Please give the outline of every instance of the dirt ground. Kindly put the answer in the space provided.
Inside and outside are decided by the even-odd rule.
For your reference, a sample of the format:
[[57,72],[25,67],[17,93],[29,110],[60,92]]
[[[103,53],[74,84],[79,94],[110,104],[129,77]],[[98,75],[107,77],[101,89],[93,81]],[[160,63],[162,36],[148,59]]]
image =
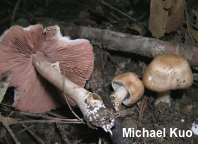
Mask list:
[[[185,135],[187,131],[191,129],[193,123],[198,123],[198,100],[197,96],[198,92],[198,84],[195,80],[193,84],[190,88],[183,90],[173,90],[171,93],[171,104],[170,108],[167,103],[161,103],[154,107],[154,102],[156,98],[156,93],[145,89],[145,92],[141,100],[139,101],[131,107],[126,107],[122,104],[122,114],[116,119],[119,119],[123,128],[130,128],[135,131],[144,129],[149,131],[153,130],[156,131],[165,129],[165,137],[154,137],[150,136],[146,137],[142,137],[132,136],[128,138],[128,143],[141,144],[194,144],[198,143],[198,136],[193,133],[190,138]],[[84,26],[88,26],[128,33],[136,35],[142,34],[143,36],[152,37],[151,33],[148,30],[148,20],[149,14],[145,14],[140,22],[143,22],[144,28],[139,27],[143,33],[134,28],[128,27],[126,23],[129,21],[122,15],[116,14],[123,19],[116,23],[112,19],[108,14],[102,15],[98,14],[98,12],[94,13],[94,9],[90,10],[91,4],[94,4],[94,1],[89,0],[74,1],[70,0],[66,1],[60,0],[56,1],[52,0],[41,1],[37,0],[33,1],[28,0],[20,2],[17,13],[13,14],[14,9],[16,6],[17,0],[6,0],[0,2],[0,34],[11,26],[11,22],[25,26],[32,24],[41,23],[45,26],[56,24],[60,24],[65,27],[73,23]],[[30,114],[17,111],[11,106],[13,102],[13,88],[9,88],[0,106],[0,112],[3,117],[10,117],[16,119],[20,119],[22,122],[10,125],[10,128],[15,135],[17,140],[23,144],[33,144],[40,143],[53,144],[72,143],[76,144],[79,143],[96,144],[94,143],[105,144],[112,143],[111,137],[101,129],[95,130],[90,128],[85,124],[81,124],[72,113],[68,106],[64,106],[53,111],[40,114]],[[92,43],[95,56],[95,61],[100,61],[102,77],[107,94],[109,95],[113,92],[113,88],[111,86],[111,80],[118,75],[129,71],[134,73],[141,79],[146,66],[153,60],[150,58],[134,54],[116,51],[112,51],[101,48],[96,44]],[[123,1],[114,1],[108,0],[109,4],[123,11],[129,11],[132,6],[133,12],[132,18],[138,19],[145,11],[149,10],[149,5],[150,1],[145,0],[142,4],[137,0],[137,2]],[[5,144],[13,144],[15,142],[5,127],[0,123],[0,143]],[[182,35],[178,36],[178,31],[167,34],[160,39],[168,41],[175,41],[182,43],[186,39]],[[54,122],[50,121],[49,117],[55,118],[55,117],[67,119],[71,119],[72,123]],[[76,105],[72,108],[80,118],[84,117]],[[171,134],[170,130],[177,128],[176,132],[178,136],[177,138],[174,134],[171,138]],[[90,79],[84,87],[89,90],[93,89],[89,86],[92,82]],[[104,12],[113,11],[101,4]],[[35,120],[35,122],[27,123],[22,123],[28,120]],[[198,72],[194,69],[192,68],[194,74]],[[15,16],[12,22],[11,19],[13,15]],[[181,25],[184,27],[187,25],[183,24]]]

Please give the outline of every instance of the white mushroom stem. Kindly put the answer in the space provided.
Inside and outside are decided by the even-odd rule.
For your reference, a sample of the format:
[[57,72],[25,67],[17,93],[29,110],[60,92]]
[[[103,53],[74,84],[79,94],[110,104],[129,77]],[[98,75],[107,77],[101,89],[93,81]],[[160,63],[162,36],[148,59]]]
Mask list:
[[161,102],[165,102],[169,104],[169,108],[171,104],[170,100],[170,96],[171,90],[167,90],[169,91],[162,92],[158,92],[157,95],[156,101],[154,103],[155,106],[159,104]]
[[113,92],[114,93],[110,95],[111,102],[112,102],[117,112],[120,111],[120,108],[123,101],[128,94],[128,92],[124,86],[120,86],[118,89]]
[[114,118],[112,112],[107,109],[104,105],[102,100],[100,96],[94,93],[89,92],[83,88],[77,85],[73,82],[62,75],[56,68],[52,67],[52,63],[47,62],[43,56],[39,54],[34,54],[32,57],[32,62],[37,71],[47,80],[53,84],[55,86],[61,90],[65,89],[64,90],[65,94],[72,98],[77,104],[84,116],[84,118],[90,122],[92,127],[93,126],[102,127],[106,132],[110,132],[112,135],[111,129],[114,125]]

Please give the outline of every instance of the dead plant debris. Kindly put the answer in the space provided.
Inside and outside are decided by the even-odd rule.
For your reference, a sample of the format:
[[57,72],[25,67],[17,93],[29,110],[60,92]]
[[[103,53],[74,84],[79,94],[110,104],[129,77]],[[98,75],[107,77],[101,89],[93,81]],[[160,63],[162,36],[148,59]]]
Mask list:
[[[0,34],[14,25],[20,25],[24,27],[40,23],[45,27],[57,25],[59,26],[63,35],[67,35],[71,38],[84,38],[89,39],[93,47],[95,61],[94,66],[94,72],[84,87],[89,91],[98,93],[102,98],[106,107],[111,110],[116,121],[115,126],[112,130],[113,136],[106,133],[101,129],[95,130],[90,128],[84,123],[82,114],[77,106],[71,106],[70,109],[67,105],[45,113],[35,114],[17,111],[12,106],[14,94],[14,88],[10,87],[5,94],[9,80],[1,79],[0,84],[1,96],[4,95],[0,104],[0,143],[5,144],[38,144],[62,144],[66,143],[83,144],[96,144],[101,143],[108,144],[113,143],[120,144],[124,143],[145,144],[153,144],[198,143],[198,135],[193,133],[191,137],[181,136],[184,133],[197,127],[198,121],[198,85],[197,81],[198,65],[198,5],[197,0],[111,0],[100,1],[94,0],[83,0],[79,1],[73,0],[48,0],[44,1],[36,0],[32,1],[12,0],[0,1]],[[170,53],[180,55],[187,59],[191,66],[194,77],[193,85],[188,90],[173,90],[171,93],[171,107],[164,103],[154,106],[154,102],[156,98],[156,93],[145,89],[144,97],[131,107],[126,107],[121,104],[121,111],[116,113],[114,108],[109,98],[113,90],[111,86],[111,81],[115,76],[129,71],[134,73],[141,79],[145,69],[154,57],[164,53]],[[123,128],[130,129],[135,132],[139,130],[157,131],[161,130],[165,136],[160,137],[144,136],[139,136],[123,137]],[[175,129],[176,135],[171,135],[170,129]],[[78,115],[78,120],[73,114]],[[6,78],[10,79],[11,75]],[[0,67],[2,66],[0,60]]]

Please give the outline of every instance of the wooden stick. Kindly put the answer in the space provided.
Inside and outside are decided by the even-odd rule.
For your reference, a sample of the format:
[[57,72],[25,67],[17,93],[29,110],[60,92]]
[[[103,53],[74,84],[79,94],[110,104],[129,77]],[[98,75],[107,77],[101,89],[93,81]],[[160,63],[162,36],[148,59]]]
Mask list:
[[16,144],[21,144],[18,140],[15,135],[10,128],[9,125],[8,121],[5,119],[6,118],[2,116],[0,112],[0,120],[4,126],[10,134],[13,139],[15,143]]
[[69,36],[73,38],[83,38],[91,40],[94,42],[98,43],[103,46],[102,47],[107,49],[110,50],[126,52],[133,53],[153,58],[157,56],[165,53],[174,54],[182,56],[187,60],[188,60],[190,65],[194,66],[198,66],[198,49],[197,47],[193,47],[182,44],[164,41],[153,38],[144,37],[140,36],[136,36],[124,33],[116,32],[108,30],[104,30],[96,28],[94,28],[79,26],[72,25],[64,29],[65,35]]
[[34,134],[34,132],[29,129],[25,124],[21,124],[30,134],[34,137],[39,144],[45,144],[42,139],[41,139],[37,136]]

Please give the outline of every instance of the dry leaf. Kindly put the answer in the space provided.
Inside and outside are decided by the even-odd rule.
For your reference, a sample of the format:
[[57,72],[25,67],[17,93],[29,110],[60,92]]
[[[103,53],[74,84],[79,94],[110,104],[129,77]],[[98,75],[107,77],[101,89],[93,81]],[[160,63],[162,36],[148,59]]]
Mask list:
[[165,33],[169,33],[178,29],[182,22],[184,15],[184,4],[183,0],[169,0],[163,1],[155,0],[151,0],[150,8],[151,8],[150,12],[149,25],[149,29],[154,37],[159,38],[165,35],[163,34]]
[[15,122],[19,121],[17,120],[19,119],[15,119],[10,117],[3,117],[0,112],[1,117],[0,115],[1,122],[4,121],[4,125],[5,123],[8,127],[9,126]]
[[169,9],[169,14],[167,18],[166,29],[165,28],[165,33],[169,33],[173,31],[176,31],[178,29],[182,22],[184,17],[184,4],[183,0],[178,0],[178,3],[174,6]]
[[154,37],[159,38],[163,36],[164,36],[165,29],[166,25],[166,22],[168,14],[168,10],[165,10],[164,7],[166,3],[166,1],[158,0],[151,0],[150,6],[150,10],[149,25],[149,29],[151,32],[153,36]]
[[178,0],[166,0],[166,3],[164,7],[165,9],[169,9],[173,6],[176,5]]
[[4,73],[2,73],[0,81],[0,103],[1,103],[7,90],[9,83],[13,74],[13,72],[12,71],[8,71]]

